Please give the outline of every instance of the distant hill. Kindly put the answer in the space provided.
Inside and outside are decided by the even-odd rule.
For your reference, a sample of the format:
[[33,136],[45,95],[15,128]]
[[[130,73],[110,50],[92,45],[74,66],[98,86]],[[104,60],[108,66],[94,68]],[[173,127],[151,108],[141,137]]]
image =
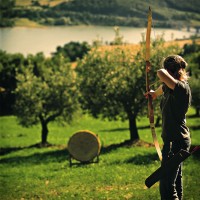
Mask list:
[[[77,25],[81,24],[92,25],[124,26],[142,27],[146,26],[146,22],[148,7],[151,6],[153,13],[154,27],[167,27],[171,28],[192,27],[200,27],[200,11],[199,13],[200,4],[199,0],[159,0],[25,0],[16,0],[14,5],[10,6],[6,11],[6,6],[4,6],[4,10],[2,16],[3,21],[9,19],[14,21],[25,18],[43,25]],[[8,4],[14,0],[7,1],[5,0],[1,0],[0,4]]]

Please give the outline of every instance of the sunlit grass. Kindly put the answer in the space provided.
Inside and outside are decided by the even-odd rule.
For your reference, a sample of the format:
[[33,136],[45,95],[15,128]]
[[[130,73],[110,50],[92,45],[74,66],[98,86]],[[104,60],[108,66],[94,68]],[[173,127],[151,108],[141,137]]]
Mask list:
[[[107,149],[108,145],[120,143],[129,138],[128,123],[119,121],[113,122],[94,119],[86,115],[74,121],[71,125],[61,127],[54,123],[50,124],[48,142],[57,145],[46,148],[39,148],[30,146],[39,142],[41,129],[39,125],[28,128],[23,128],[17,124],[16,118],[12,116],[0,118],[0,144],[1,150],[8,148],[1,157],[0,164],[0,195],[2,200],[25,199],[81,199],[96,199],[101,200],[106,199],[115,200],[132,199],[137,200],[144,199],[155,200],[160,199],[157,182],[151,189],[147,189],[144,184],[144,180],[155,170],[160,166],[160,164],[154,147],[134,146],[118,147]],[[70,168],[68,158],[67,143],[72,134],[79,130],[88,129],[98,134],[102,142],[102,146],[99,163],[95,163],[86,165],[74,165]],[[184,195],[185,199],[196,199],[200,196],[199,183],[200,175],[198,170],[200,161],[199,153],[197,153],[185,161],[184,168]],[[199,118],[193,118],[194,110],[190,109],[188,116],[188,122],[191,126],[193,141],[195,145],[199,144],[200,139],[198,126],[199,126]],[[139,133],[142,140],[147,141],[152,141],[151,133],[148,127],[148,120],[145,116],[141,121],[138,121]],[[160,128],[157,129],[158,138],[160,133]]]

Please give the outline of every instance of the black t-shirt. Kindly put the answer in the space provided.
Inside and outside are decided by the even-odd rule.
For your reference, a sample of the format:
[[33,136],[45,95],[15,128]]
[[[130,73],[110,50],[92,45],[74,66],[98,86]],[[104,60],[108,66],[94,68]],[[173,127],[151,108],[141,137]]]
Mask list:
[[186,114],[191,102],[191,92],[188,82],[178,81],[173,91],[172,89],[171,89],[164,84],[163,87],[163,91],[164,93],[160,105],[162,113],[162,137],[164,141],[172,141],[179,140],[183,138],[187,138],[190,137],[189,129],[186,125]]

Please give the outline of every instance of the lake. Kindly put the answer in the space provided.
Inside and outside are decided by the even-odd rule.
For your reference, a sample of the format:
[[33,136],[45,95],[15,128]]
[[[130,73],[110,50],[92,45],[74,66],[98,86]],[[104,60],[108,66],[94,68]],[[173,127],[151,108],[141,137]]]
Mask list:
[[[9,53],[21,53],[25,55],[30,54],[35,54],[39,52],[43,52],[46,56],[50,56],[52,52],[55,52],[57,46],[61,46],[72,41],[82,42],[85,41],[91,44],[93,41],[98,39],[103,41],[103,43],[110,42],[114,40],[115,36],[114,28],[105,26],[64,26],[60,27],[55,27],[33,28],[22,27],[6,28],[0,28],[0,49],[5,51]],[[183,30],[163,29],[152,29],[152,38],[154,39],[160,35],[164,34],[164,39],[167,41],[174,39],[180,39],[187,38],[194,34],[194,32],[188,32]],[[120,27],[120,35],[122,35],[125,42],[130,43],[139,43],[142,39],[142,34],[145,34],[147,28],[138,28],[124,27]]]

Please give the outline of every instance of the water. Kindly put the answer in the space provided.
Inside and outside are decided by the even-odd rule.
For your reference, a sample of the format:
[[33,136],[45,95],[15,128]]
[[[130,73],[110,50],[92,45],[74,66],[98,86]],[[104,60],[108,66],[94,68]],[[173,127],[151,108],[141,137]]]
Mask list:
[[[64,27],[56,27],[34,28],[19,27],[9,28],[0,28],[0,49],[5,51],[9,53],[21,53],[25,55],[31,54],[35,54],[39,52],[43,52],[46,56],[50,56],[52,52],[55,52],[57,46],[62,46],[70,41],[74,41],[81,42],[85,41],[91,44],[94,40],[98,39],[103,41],[104,43],[113,41],[115,36],[114,28],[105,26],[68,26]],[[124,41],[128,43],[139,43],[142,39],[142,34],[145,34],[147,28],[138,28],[124,27],[120,27],[120,33],[123,37]],[[187,38],[194,34],[193,32],[189,32],[169,29],[152,29],[152,38],[155,38],[160,35],[164,33],[164,39],[167,41],[174,39],[178,39]]]

